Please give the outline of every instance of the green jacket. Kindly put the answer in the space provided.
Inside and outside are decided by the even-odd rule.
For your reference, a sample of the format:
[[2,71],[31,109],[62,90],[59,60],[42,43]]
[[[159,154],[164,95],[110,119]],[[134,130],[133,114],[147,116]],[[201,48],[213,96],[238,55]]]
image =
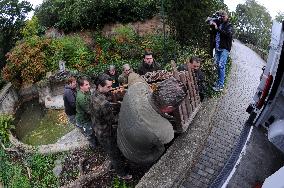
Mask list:
[[76,100],[76,122],[80,124],[83,124],[91,121],[90,106],[90,92],[84,93],[83,92],[79,90],[77,93]]

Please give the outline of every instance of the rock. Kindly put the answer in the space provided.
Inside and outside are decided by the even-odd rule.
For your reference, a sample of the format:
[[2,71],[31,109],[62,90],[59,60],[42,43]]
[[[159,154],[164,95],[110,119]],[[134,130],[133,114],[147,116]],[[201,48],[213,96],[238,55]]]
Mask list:
[[63,96],[61,95],[59,95],[52,97],[48,95],[48,96],[45,97],[45,107],[49,109],[64,109],[64,105]]
[[55,167],[53,168],[53,172],[56,177],[59,177],[62,171],[62,161],[60,160],[56,160],[54,161]]

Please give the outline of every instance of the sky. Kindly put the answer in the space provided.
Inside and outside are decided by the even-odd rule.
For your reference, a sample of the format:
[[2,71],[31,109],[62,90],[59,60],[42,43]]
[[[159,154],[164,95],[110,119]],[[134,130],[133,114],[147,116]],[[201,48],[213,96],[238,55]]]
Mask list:
[[[256,0],[257,2],[267,8],[268,11],[272,17],[274,19],[278,12],[284,12],[284,1],[282,0]],[[230,11],[235,11],[236,6],[239,4],[242,4],[246,1],[244,0],[224,0],[224,3],[228,6]],[[26,0],[28,1],[33,5],[33,9],[34,8],[38,5],[42,3],[43,0]],[[30,12],[29,17],[31,17],[33,13],[31,13]]]
[[[275,18],[278,12],[284,12],[284,1],[282,0],[256,0],[258,3],[259,4],[264,6],[268,11],[272,18]],[[235,11],[237,5],[240,4],[244,4],[245,2],[245,0],[224,0],[224,2],[228,7],[230,11]]]

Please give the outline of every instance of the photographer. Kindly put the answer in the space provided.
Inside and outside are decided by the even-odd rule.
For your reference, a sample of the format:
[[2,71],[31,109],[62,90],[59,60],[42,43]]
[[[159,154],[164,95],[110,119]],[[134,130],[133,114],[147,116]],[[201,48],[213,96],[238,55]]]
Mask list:
[[222,10],[215,14],[217,15],[217,20],[215,17],[209,18],[207,20],[213,29],[211,34],[212,34],[211,38],[213,42],[214,43],[212,43],[215,49],[215,62],[217,66],[218,72],[218,79],[216,83],[213,88],[214,91],[222,91],[224,87],[225,73],[225,69],[230,50],[231,50],[232,42],[233,29],[232,25],[229,21],[228,13]]

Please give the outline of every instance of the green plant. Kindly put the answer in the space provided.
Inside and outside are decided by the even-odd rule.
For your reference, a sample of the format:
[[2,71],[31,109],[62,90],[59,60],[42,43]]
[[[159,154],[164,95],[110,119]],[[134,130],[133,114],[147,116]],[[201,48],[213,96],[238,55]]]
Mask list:
[[56,155],[44,155],[38,154],[6,153],[5,150],[0,146],[0,157],[1,161],[0,166],[0,181],[4,187],[26,188],[37,187],[41,187],[45,188],[50,187],[59,187],[59,182],[57,178],[53,175],[54,161],[59,158],[60,160],[63,156],[62,154]]
[[50,40],[48,39],[38,37],[34,36],[23,42],[19,42],[6,56],[8,62],[4,68],[2,74],[4,79],[12,82],[14,86],[19,86],[23,83],[33,83],[38,81],[45,76],[46,70],[45,62],[46,58],[44,51],[49,46]]
[[236,8],[236,12],[235,14],[237,19],[236,20],[236,32],[238,39],[242,41],[243,42],[252,44],[260,49],[268,49],[268,48],[270,41],[270,35],[272,23],[272,21],[271,17],[269,13],[265,7],[254,0],[250,0],[248,1],[247,1],[243,4],[239,4]]
[[117,177],[116,176],[112,182],[112,186],[110,187],[115,188],[129,188],[133,186],[128,185],[126,182],[121,180]]
[[50,47],[50,51],[48,52],[48,56],[50,57],[49,61],[47,63],[48,70],[54,70],[58,69],[58,63],[61,59],[62,60],[66,61],[66,67],[70,69],[76,69],[82,71],[89,65],[93,62],[94,58],[94,54],[81,38],[78,36],[65,36],[65,37],[54,39],[49,47]]
[[94,0],[75,1],[65,0],[55,1],[53,0],[45,0],[35,11],[35,15],[39,18],[39,22],[46,27],[56,27],[65,31],[73,31],[83,29],[91,29],[95,28],[100,27],[108,23],[116,23],[114,22],[127,23],[132,21],[143,20],[152,17],[159,12],[159,7],[160,1],[154,0],[140,1],[142,0],[119,0],[121,1],[113,0],[104,1]]
[[0,116],[0,138],[1,142],[5,143],[4,144],[8,142],[9,140],[9,134],[10,134],[9,132],[11,129],[15,129],[15,126],[13,124],[14,119],[12,115],[2,114]]
[[28,38],[36,35],[39,36],[44,34],[45,28],[39,24],[38,19],[36,16],[33,16],[32,19],[26,21],[25,26],[22,28],[21,33],[22,34],[24,38]]
[[5,187],[25,188],[29,188],[31,187],[30,184],[27,174],[24,167],[18,163],[16,162],[11,161],[16,159],[14,158],[13,157],[13,156],[6,154],[3,148],[1,146],[0,151],[0,157],[1,161],[0,166],[0,181],[3,185]]
[[79,36],[68,36],[56,39],[49,39],[44,37],[32,36],[34,37],[29,37],[25,40],[18,43],[7,55],[7,64],[2,71],[2,75],[5,80],[10,81],[16,86],[20,87],[23,84],[28,84],[37,82],[43,78],[48,71],[53,71],[58,70],[58,62],[61,60],[65,60],[67,69],[83,71],[87,68],[93,66],[94,57],[94,53],[85,43]]
[[194,1],[190,1],[182,0],[184,1],[169,0],[165,0],[164,4],[165,8],[165,13],[167,17],[168,24],[169,24],[171,29],[174,34],[177,41],[183,46],[188,45],[193,46],[197,46],[205,48],[209,45],[209,26],[205,23],[205,19],[213,13],[221,9],[227,8],[223,1],[219,0],[210,0]]
[[1,0],[0,3],[1,16],[0,19],[0,68],[3,68],[6,63],[6,61],[5,54],[11,50],[15,44],[17,40],[21,39],[21,35],[20,31],[24,25],[28,12],[32,11],[32,7],[31,3],[27,1]]
[[31,169],[31,174],[32,178],[31,185],[33,187],[58,187],[59,183],[59,182],[56,176],[53,174],[54,162],[55,161],[57,157],[54,155],[42,155],[37,153],[37,154],[32,155],[27,157],[26,162],[29,166]]

